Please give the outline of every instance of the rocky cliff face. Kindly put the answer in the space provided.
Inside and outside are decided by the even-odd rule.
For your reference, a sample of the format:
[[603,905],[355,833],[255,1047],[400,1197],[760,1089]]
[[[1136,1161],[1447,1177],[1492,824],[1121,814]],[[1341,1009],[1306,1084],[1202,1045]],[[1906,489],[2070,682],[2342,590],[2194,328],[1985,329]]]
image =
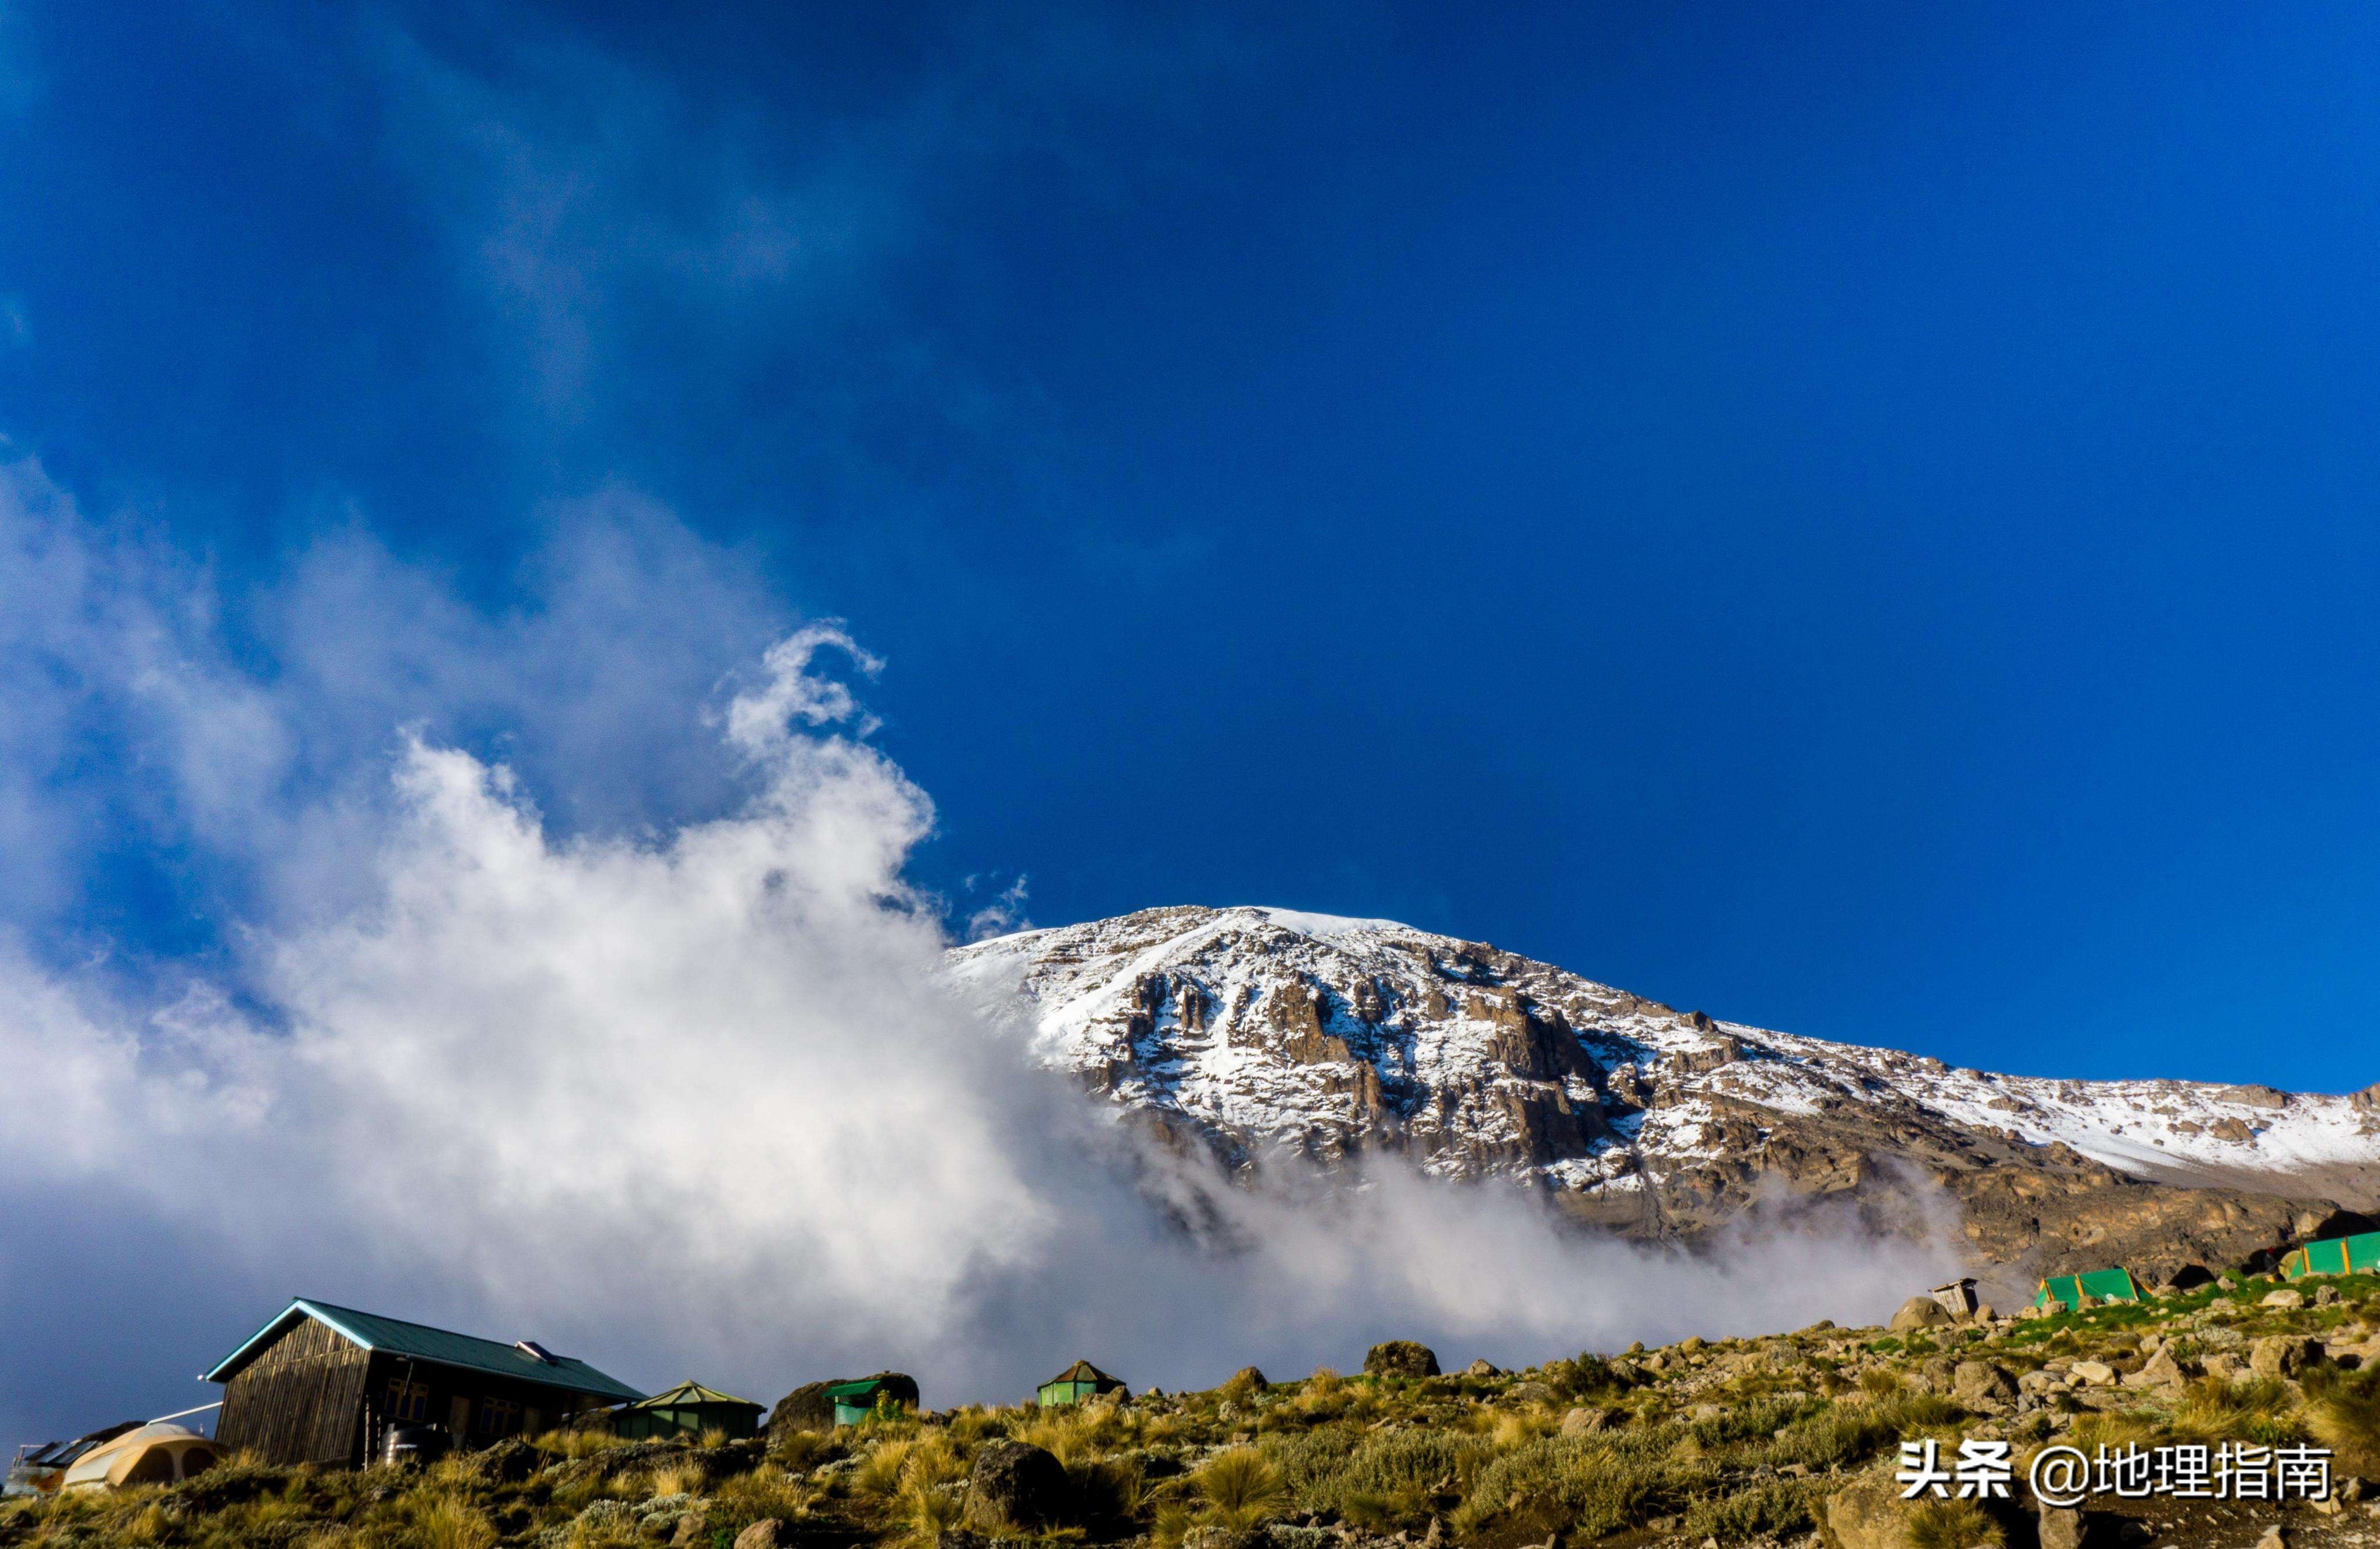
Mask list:
[[1867,1203],[1948,1196],[1978,1260],[2044,1271],[2123,1261],[2149,1273],[2190,1263],[2229,1263],[2319,1226],[2338,1210],[2380,1206],[2380,1087],[2338,1097],[2168,1081],[2082,1083],[1954,1069],[1928,1058],[1780,1034],[1682,1011],[1502,950],[1401,926],[1267,909],[1177,907],[1002,938],[953,951],[953,975],[989,1006],[1020,1009],[1034,1025],[1037,1056],[1237,1168],[1280,1165],[1293,1156],[1332,1168],[1370,1154],[1394,1154],[1444,1177],[1508,1179],[1545,1191],[1570,1215],[1641,1236],[1695,1237],[1737,1215],[1758,1195]]

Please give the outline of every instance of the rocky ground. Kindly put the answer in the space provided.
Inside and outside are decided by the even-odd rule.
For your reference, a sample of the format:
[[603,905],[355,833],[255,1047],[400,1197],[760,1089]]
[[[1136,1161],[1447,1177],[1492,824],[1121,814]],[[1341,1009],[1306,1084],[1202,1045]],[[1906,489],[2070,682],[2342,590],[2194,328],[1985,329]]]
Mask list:
[[[759,1439],[628,1443],[589,1431],[504,1444],[419,1470],[314,1470],[235,1463],[185,1484],[0,1507],[0,1545],[234,1545],[565,1549],[897,1545],[950,1549],[1112,1544],[1163,1549],[1518,1549],[1524,1545],[1706,1549],[2322,1549],[2380,1541],[2380,1278],[2358,1276],[2304,1289],[2246,1277],[2189,1293],[2039,1317],[1954,1316],[1916,1300],[1888,1327],[1815,1326],[1790,1334],[1557,1359],[1521,1372],[1475,1365],[1449,1374],[1418,1345],[1376,1347],[1362,1374],[1270,1382],[1251,1368],[1212,1391],[1117,1397],[1062,1410],[974,1407],[925,1414],[892,1408],[863,1426],[817,1430],[816,1407],[791,1396]],[[2336,1449],[2332,1498],[2287,1502],[2092,1497],[2078,1510],[2044,1509],[2024,1486],[2029,1460],[2040,1449],[2242,1444]],[[1933,1441],[1947,1462],[1965,1442],[2007,1444],[2016,1483],[2008,1500],[1904,1502],[1892,1478],[1905,1444]]]

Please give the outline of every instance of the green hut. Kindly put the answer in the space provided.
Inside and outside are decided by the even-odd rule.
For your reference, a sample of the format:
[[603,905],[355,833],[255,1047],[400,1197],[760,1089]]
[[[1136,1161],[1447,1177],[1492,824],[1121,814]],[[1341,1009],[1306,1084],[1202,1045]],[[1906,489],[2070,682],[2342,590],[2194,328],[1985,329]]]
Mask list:
[[884,1375],[828,1385],[824,1394],[832,1406],[834,1423],[839,1426],[856,1425],[867,1421],[888,1397],[895,1404],[915,1407],[916,1400],[914,1389],[905,1394]]
[[1087,1361],[1079,1361],[1039,1386],[1036,1392],[1039,1407],[1054,1407],[1079,1402],[1089,1398],[1112,1392],[1129,1393],[1122,1380],[1101,1371]]
[[2345,1237],[2310,1241],[2290,1252],[2280,1263],[2285,1277],[2295,1279],[2310,1275],[2339,1275],[2380,1271],[2380,1231]]
[[681,1434],[698,1435],[712,1430],[722,1431],[731,1440],[757,1435],[763,1405],[711,1389],[688,1380],[669,1390],[620,1410],[614,1417],[613,1432],[622,1437],[659,1439]]
[[2034,1305],[2044,1306],[2056,1302],[2070,1310],[2080,1308],[2086,1294],[2094,1302],[2138,1302],[2143,1294],[2129,1270],[2121,1266],[2053,1277],[2043,1280]]

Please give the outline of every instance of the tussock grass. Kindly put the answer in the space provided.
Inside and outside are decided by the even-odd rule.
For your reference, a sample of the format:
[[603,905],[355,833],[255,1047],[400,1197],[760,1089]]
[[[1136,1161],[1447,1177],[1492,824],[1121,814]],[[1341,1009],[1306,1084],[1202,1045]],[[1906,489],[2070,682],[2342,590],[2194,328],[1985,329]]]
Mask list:
[[2325,1366],[2308,1373],[2303,1386],[2306,1394],[2305,1426],[2315,1440],[2335,1451],[2338,1467],[2348,1474],[2366,1478],[2380,1477],[2380,1368],[2369,1367],[2350,1373]]
[[897,1493],[903,1482],[903,1474],[915,1444],[905,1438],[893,1438],[880,1443],[868,1453],[850,1477],[852,1490],[860,1495],[889,1498]]
[[[696,1549],[722,1549],[762,1517],[795,1524],[802,1540],[865,1549],[929,1549],[963,1517],[969,1460],[989,1440],[1008,1435],[1048,1448],[1068,1471],[1078,1510],[1066,1525],[1028,1534],[1037,1549],[1145,1540],[1167,1549],[1201,1526],[1233,1531],[1301,1516],[1386,1535],[1443,1521],[1454,1549],[1488,1549],[1653,1531],[1661,1541],[1794,1542],[1819,1525],[1829,1495],[1907,1440],[1973,1435],[1978,1418],[1912,1380],[1923,1354],[1918,1343],[1833,1330],[1667,1349],[1662,1372],[1589,1353],[1507,1375],[1407,1381],[1349,1379],[1330,1369],[1260,1392],[1248,1377],[1208,1390],[1066,1408],[970,1407],[937,1418],[886,1413],[859,1427],[782,1436],[757,1469],[706,1477],[703,1447],[644,1448],[633,1470],[609,1453],[627,1444],[600,1429],[550,1433],[536,1439],[546,1470],[518,1484],[486,1477],[466,1458],[414,1470],[270,1469],[236,1461],[184,1485],[0,1506],[0,1549],[653,1549],[689,1514],[699,1525]],[[2380,1374],[2314,1367],[2297,1384],[2206,1379],[2180,1393],[2142,1393],[2124,1412],[2089,1413],[2070,1397],[1996,1422],[2024,1455],[2049,1442],[2111,1447],[2180,1440],[2277,1442],[2313,1436],[2338,1451],[2342,1472],[2380,1476]],[[2137,1352],[2151,1325],[2186,1361],[2211,1328],[2304,1333],[2380,1312],[2380,1280],[2372,1302],[2286,1312],[2253,1306],[2268,1284],[2199,1303],[2216,1312],[2199,1324],[2177,1321],[2172,1305],[2091,1312],[1992,1330],[1941,1330],[1935,1342],[2022,1373],[2055,1354],[2108,1359]],[[1912,1503],[1904,1549],[1978,1549],[1998,1536],[1970,1502]],[[1572,1405],[1598,1410],[1593,1429],[1560,1432]],[[747,1453],[732,1448],[710,1466],[739,1469]]]
[[1904,1531],[1910,1549],[1973,1549],[1985,1545],[1997,1546],[2005,1543],[2005,1531],[1978,1503],[1971,1499],[1926,1499],[1911,1511]]
[[2295,1428],[2284,1416],[2293,1398],[2286,1384],[2261,1379],[2236,1383],[2211,1374],[2191,1385],[2170,1418],[2168,1428],[2177,1438],[2195,1442],[2288,1440]]
[[1236,1530],[1250,1528],[1286,1510],[1293,1496],[1279,1469],[1254,1446],[1239,1446],[1220,1452],[1200,1466],[1192,1476],[1194,1486],[1205,1505],[1202,1518],[1215,1525]]
[[499,1534],[486,1515],[457,1495],[442,1494],[431,1496],[412,1513],[412,1525],[422,1549],[493,1549]]

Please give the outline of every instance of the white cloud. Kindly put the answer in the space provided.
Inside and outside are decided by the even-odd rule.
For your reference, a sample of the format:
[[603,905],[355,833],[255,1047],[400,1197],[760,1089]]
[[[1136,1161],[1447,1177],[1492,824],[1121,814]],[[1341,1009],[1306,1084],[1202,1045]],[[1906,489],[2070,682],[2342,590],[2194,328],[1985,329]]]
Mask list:
[[[59,1332],[55,1347],[0,1354],[9,1423],[68,1430],[103,1410],[194,1402],[156,1383],[221,1352],[187,1344],[200,1320],[225,1345],[265,1314],[260,1286],[562,1341],[634,1381],[697,1375],[767,1398],[813,1375],[890,1363],[918,1372],[934,1401],[1011,1395],[1079,1353],[1166,1386],[1214,1381],[1249,1359],[1293,1371],[1356,1360],[1371,1338],[1412,1334],[1513,1363],[1599,1343],[1878,1312],[1949,1259],[1924,1246],[1842,1242],[1849,1221],[1755,1232],[1708,1264],[1565,1233],[1517,1190],[1451,1189],[1392,1171],[1354,1192],[1287,1177],[1279,1192],[1231,1191],[1196,1167],[1137,1151],[1125,1129],[1024,1059],[1019,1028],[982,1022],[941,988],[941,911],[905,875],[933,820],[929,798],[865,737],[865,708],[822,661],[876,662],[835,624],[786,633],[701,737],[731,798],[712,811],[620,825],[557,823],[537,780],[426,729],[400,735],[391,713],[448,728],[517,712],[519,769],[562,768],[531,737],[634,753],[577,661],[609,662],[641,714],[677,687],[719,680],[698,632],[676,633],[688,579],[734,596],[682,537],[589,537],[558,561],[546,606],[492,620],[369,545],[331,544],[261,600],[245,669],[196,570],[152,551],[106,547],[57,491],[20,467],[0,536],[40,566],[45,667],[6,685],[42,732],[10,748],[48,773],[8,784],[27,802],[150,810],[173,841],[273,879],[246,920],[189,962],[134,954],[92,969],[54,949],[91,898],[68,846],[36,854],[65,899],[0,956],[0,1059],[38,1076],[44,1100],[0,1107],[0,1317]],[[99,720],[143,759],[65,781],[79,734]],[[95,1322],[79,1306],[94,1266],[138,1261],[171,1243]],[[676,556],[662,565],[589,562],[587,549]],[[155,785],[138,799],[99,788],[111,779]],[[698,721],[702,694],[691,689],[674,723]],[[37,830],[82,831],[36,809]]]

